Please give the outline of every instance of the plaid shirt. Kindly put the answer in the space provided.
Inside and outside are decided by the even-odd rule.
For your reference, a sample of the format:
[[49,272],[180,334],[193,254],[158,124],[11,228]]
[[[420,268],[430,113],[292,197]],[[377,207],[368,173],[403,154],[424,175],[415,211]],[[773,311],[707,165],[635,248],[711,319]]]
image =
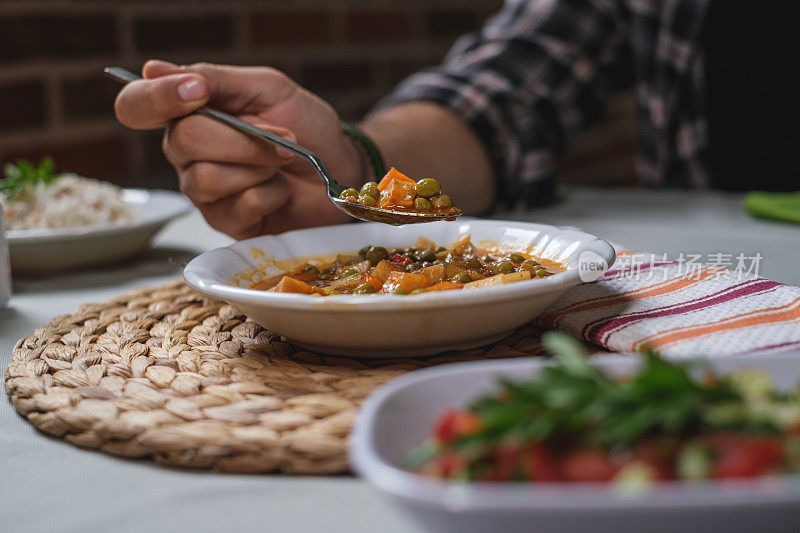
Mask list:
[[412,75],[378,106],[383,107],[409,101],[428,100],[444,105],[464,120],[486,146],[498,179],[498,195],[505,205],[512,205],[519,199],[533,204],[542,184],[552,180],[557,158],[573,135],[591,125],[600,117],[612,70],[624,61],[633,69],[638,110],[639,150],[636,167],[638,176],[646,186],[701,187],[708,185],[705,153],[707,146],[707,124],[704,112],[703,54],[697,43],[709,0],[507,0],[505,7],[485,24],[478,34],[460,37],[441,66]]

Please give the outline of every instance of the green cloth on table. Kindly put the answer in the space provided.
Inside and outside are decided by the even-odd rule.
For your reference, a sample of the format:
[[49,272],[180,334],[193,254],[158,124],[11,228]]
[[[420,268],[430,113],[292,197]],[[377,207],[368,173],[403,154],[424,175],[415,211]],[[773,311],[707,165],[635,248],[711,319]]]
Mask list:
[[756,191],[748,193],[745,198],[743,204],[745,210],[752,215],[761,218],[765,218],[800,224],[800,192],[783,192],[779,193],[761,192]]

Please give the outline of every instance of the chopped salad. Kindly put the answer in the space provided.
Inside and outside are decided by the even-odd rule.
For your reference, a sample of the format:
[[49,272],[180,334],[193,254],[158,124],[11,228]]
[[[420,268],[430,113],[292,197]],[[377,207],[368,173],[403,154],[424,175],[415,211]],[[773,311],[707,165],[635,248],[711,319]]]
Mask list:
[[639,371],[620,380],[589,364],[584,348],[577,340],[562,334],[549,333],[544,341],[555,357],[554,365],[543,368],[536,377],[521,381],[501,380],[495,393],[481,397],[464,409],[450,409],[439,416],[429,440],[408,454],[407,465],[410,469],[435,478],[469,481],[582,482],[724,479],[745,478],[796,472],[800,469],[800,386],[789,392],[777,392],[764,372],[751,368],[720,377],[708,371],[697,377],[692,365],[666,361],[651,350],[644,350]]

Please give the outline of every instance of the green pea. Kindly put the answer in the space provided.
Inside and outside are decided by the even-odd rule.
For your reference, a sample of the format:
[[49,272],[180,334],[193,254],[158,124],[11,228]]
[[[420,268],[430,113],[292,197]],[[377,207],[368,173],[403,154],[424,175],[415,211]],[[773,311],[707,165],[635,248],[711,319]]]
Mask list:
[[385,247],[377,247],[373,246],[368,249],[364,257],[373,265],[377,264],[380,260],[388,258],[389,254]]
[[449,195],[442,194],[433,198],[430,200],[433,206],[437,208],[447,208],[453,206],[452,200]]
[[508,255],[508,259],[514,263],[521,263],[525,260],[524,256],[521,255],[517,253],[511,253]]
[[541,266],[540,265],[534,261],[530,260],[524,260],[520,266],[520,270],[528,271],[533,273],[537,267]]
[[535,274],[539,277],[546,277],[550,275],[551,275],[545,268],[540,265],[534,269]]
[[489,263],[494,261],[494,258],[488,254],[487,254],[482,257],[482,261],[486,263]]
[[358,271],[355,267],[351,267],[342,271],[341,274],[342,277],[349,277],[354,275],[358,273]]
[[318,275],[318,279],[323,280],[328,280],[332,278],[333,277],[333,273],[329,272],[323,272]]
[[416,289],[414,290],[410,293],[411,295],[420,294],[427,292],[428,292],[427,289],[421,288],[420,289]]
[[472,281],[471,276],[466,272],[462,271],[457,273],[450,278],[450,281],[462,283],[468,283]]
[[408,291],[404,289],[399,288],[394,291],[395,296],[396,295],[408,295],[409,293]]
[[436,253],[439,253],[448,250],[444,247],[441,246],[436,249]]
[[495,274],[506,274],[514,272],[514,267],[512,263],[506,259],[502,261],[498,262],[491,265],[491,271]]
[[413,272],[419,270],[424,267],[418,262],[413,262],[406,266],[406,270],[409,272]]
[[301,272],[303,273],[318,274],[320,273],[319,268],[314,265],[307,265],[307,266],[303,268]]
[[423,178],[417,182],[415,187],[417,196],[424,198],[430,198],[440,193],[441,191],[441,186],[438,181],[432,178]]
[[358,202],[360,205],[367,206],[371,207],[377,205],[377,199],[369,195],[363,194],[358,197]]
[[366,183],[362,186],[360,191],[361,195],[367,195],[372,197],[376,199],[379,197],[380,193],[378,189],[378,185],[375,181],[371,181]]
[[468,268],[475,269],[479,269],[483,266],[481,262],[478,258],[472,257],[467,259],[466,259],[465,263]]
[[436,259],[436,254],[431,250],[418,250],[413,253],[413,258],[418,261],[431,262]]
[[359,250],[358,255],[365,257],[367,252],[373,246],[369,245],[364,247]]
[[375,287],[369,283],[365,283],[358,286],[354,291],[355,294],[368,294],[375,293],[376,291]]
[[349,197],[358,197],[358,191],[354,188],[348,188],[346,189],[340,193],[339,198],[343,199],[347,199]]
[[417,211],[428,211],[432,209],[432,203],[426,199],[421,197],[417,197],[414,201],[414,206]]

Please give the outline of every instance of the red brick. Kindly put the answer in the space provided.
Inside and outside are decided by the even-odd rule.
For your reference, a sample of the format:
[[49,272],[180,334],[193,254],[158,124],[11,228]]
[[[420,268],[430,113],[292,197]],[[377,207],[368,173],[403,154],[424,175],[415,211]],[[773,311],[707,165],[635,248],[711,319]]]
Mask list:
[[407,40],[413,37],[413,19],[409,12],[394,10],[370,10],[368,11],[353,11],[348,13],[346,19],[346,34],[348,42],[357,43],[392,42]]
[[122,133],[115,135],[109,135],[78,141],[51,142],[25,146],[3,151],[0,156],[3,163],[17,160],[21,158],[37,162],[47,154],[54,158],[58,170],[64,172],[72,171],[96,179],[103,179],[115,182],[119,181],[124,174],[129,165],[124,137]]
[[47,119],[46,115],[45,88],[43,81],[39,80],[27,80],[18,82],[4,84],[0,85],[0,131],[10,131],[17,128],[23,129],[41,127],[46,123]]
[[168,52],[213,50],[217,51],[222,48],[232,47],[234,42],[234,19],[232,15],[227,13],[194,15],[186,13],[179,16],[146,16],[134,21],[134,39],[138,50],[146,54],[155,54]]
[[77,14],[59,13],[61,14],[9,16],[0,17],[0,62],[16,63],[28,60],[100,56],[110,55],[118,53],[117,36],[119,32],[116,17],[111,14]]
[[276,45],[318,45],[332,42],[331,12],[324,10],[284,11],[280,10],[254,10],[247,16],[248,33],[249,37],[248,44],[253,46]]
[[311,63],[303,66],[301,77],[302,83],[310,90],[314,92],[327,92],[368,88],[372,83],[372,65],[361,62],[342,62],[340,63]]

